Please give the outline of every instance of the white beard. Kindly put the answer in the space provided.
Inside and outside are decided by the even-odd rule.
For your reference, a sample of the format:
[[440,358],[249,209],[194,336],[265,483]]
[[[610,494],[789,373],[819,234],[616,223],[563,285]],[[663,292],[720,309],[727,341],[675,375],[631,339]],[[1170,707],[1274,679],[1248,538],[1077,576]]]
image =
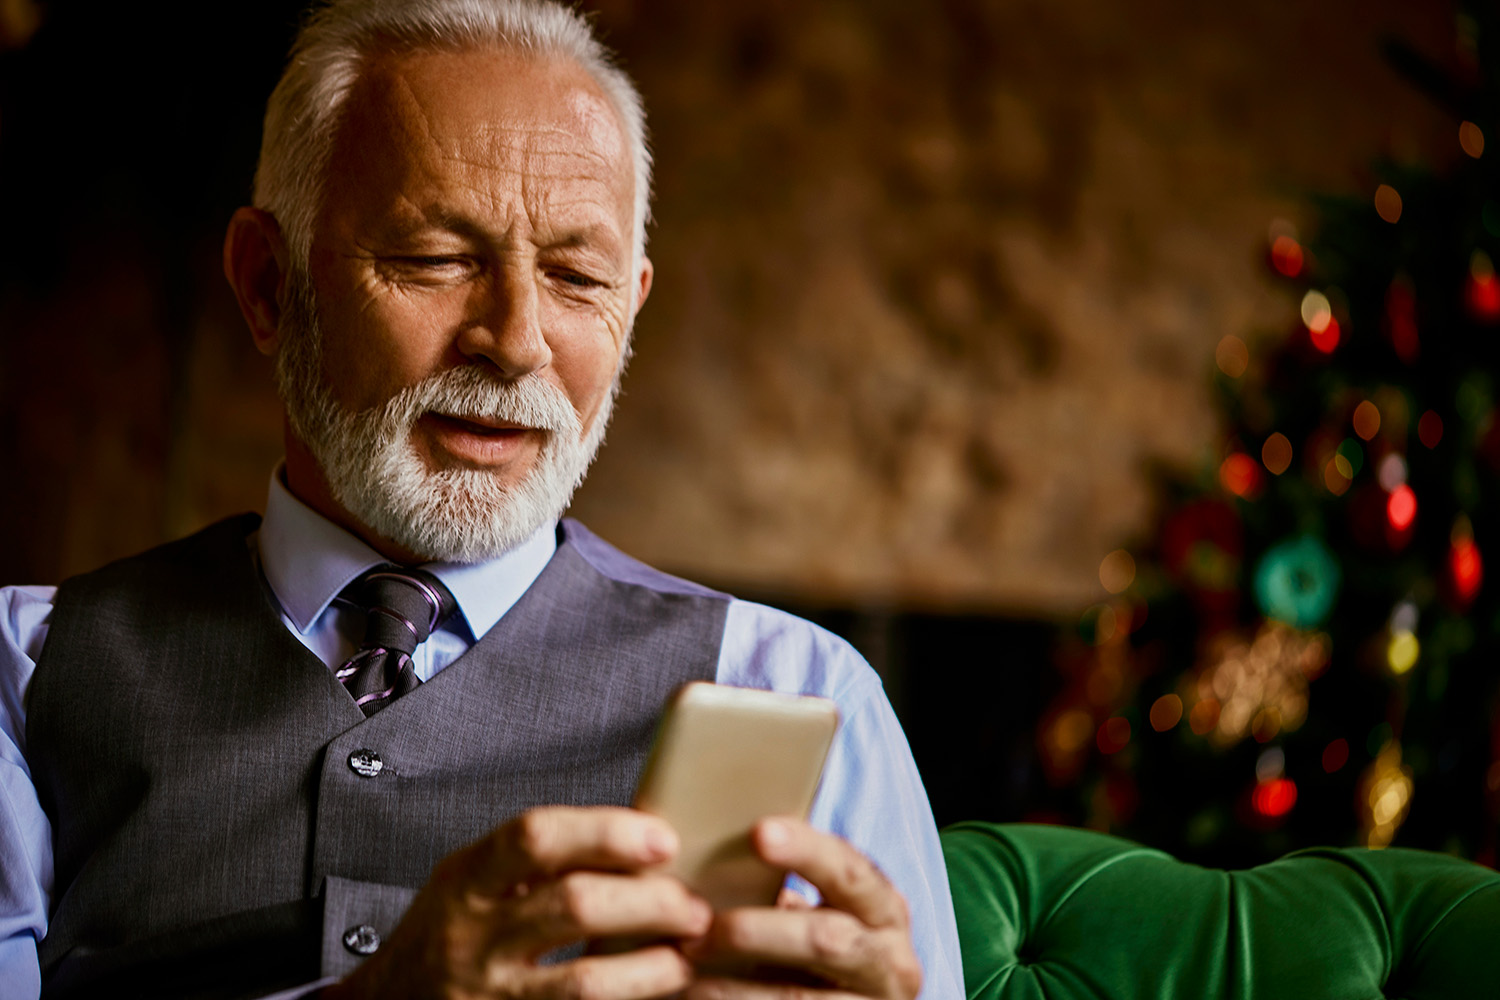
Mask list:
[[[573,406],[556,386],[531,373],[513,381],[501,380],[476,364],[444,371],[399,391],[385,403],[362,411],[347,410],[334,399],[322,366],[321,332],[314,295],[304,275],[292,274],[276,367],[276,382],[293,431],[311,451],[337,503],[372,531],[428,561],[477,562],[508,552],[562,515],[602,443],[619,383],[619,371],[586,436]],[[509,422],[547,431],[532,467],[518,482],[503,485],[494,472],[465,468],[430,470],[411,442],[414,423],[427,411],[462,418]]]

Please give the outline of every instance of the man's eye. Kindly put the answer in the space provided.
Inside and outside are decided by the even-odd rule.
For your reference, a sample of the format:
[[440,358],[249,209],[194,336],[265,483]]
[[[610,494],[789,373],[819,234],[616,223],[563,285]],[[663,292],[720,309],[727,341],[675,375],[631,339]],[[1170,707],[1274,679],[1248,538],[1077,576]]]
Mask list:
[[423,283],[432,282],[450,282],[463,279],[471,273],[473,266],[470,259],[462,256],[434,255],[400,255],[383,258],[383,268],[390,279]]
[[602,286],[603,282],[581,273],[573,271],[561,270],[552,272],[556,281],[569,286],[579,288],[592,288]]

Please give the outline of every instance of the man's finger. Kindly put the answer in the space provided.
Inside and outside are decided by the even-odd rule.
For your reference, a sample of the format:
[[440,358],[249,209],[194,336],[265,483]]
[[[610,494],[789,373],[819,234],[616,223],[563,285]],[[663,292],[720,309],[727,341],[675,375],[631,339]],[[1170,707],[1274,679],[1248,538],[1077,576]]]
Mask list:
[[664,820],[634,810],[612,807],[543,807],[524,813],[453,857],[454,866],[443,875],[462,879],[471,892],[505,894],[518,884],[582,868],[610,871],[636,871],[669,860],[679,848],[676,834]]
[[903,897],[867,857],[841,838],[815,829],[803,821],[788,817],[775,817],[760,822],[755,829],[755,844],[758,852],[768,863],[794,871],[820,891],[826,905],[851,914],[872,927],[905,928],[909,926],[909,915]]
[[909,995],[902,990],[914,979],[920,981],[920,968],[903,933],[895,929],[872,929],[850,914],[828,908],[800,911],[747,907],[719,913],[705,942],[690,949],[690,955],[710,969],[764,967],[799,970],[863,996],[892,997]]
[[644,1000],[678,994],[692,982],[692,968],[675,948],[658,946],[618,955],[587,957],[556,965],[527,968],[515,981],[514,968],[498,970],[493,986],[511,995],[560,1000]]
[[688,990],[682,994],[681,1000],[869,1000],[856,994],[838,990],[826,990],[813,987],[750,982],[742,980],[716,977],[697,978]]
[[690,893],[678,879],[660,874],[610,874],[579,870],[536,885],[524,896],[512,899],[494,914],[491,937],[494,951],[531,958],[557,946],[580,940],[612,937],[685,938],[699,937],[708,931],[714,914],[706,902]]

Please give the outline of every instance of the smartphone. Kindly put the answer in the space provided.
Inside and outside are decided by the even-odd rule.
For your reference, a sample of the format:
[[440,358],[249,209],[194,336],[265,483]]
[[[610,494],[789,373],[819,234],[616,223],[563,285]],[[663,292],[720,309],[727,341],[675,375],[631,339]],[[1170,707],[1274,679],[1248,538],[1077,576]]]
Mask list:
[[750,837],[755,822],[769,815],[788,815],[807,818],[838,723],[838,710],[831,700],[693,681],[679,689],[668,703],[637,791],[635,807],[668,820],[681,838],[681,851],[666,869],[718,910],[741,906],[774,904],[787,873],[765,863],[755,853]]

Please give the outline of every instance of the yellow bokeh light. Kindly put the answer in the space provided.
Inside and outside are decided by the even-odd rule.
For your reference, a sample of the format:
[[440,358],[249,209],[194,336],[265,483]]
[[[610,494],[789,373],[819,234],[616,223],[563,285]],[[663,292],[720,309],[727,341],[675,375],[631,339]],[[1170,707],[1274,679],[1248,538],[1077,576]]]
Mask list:
[[1346,492],[1351,484],[1353,476],[1353,467],[1347,458],[1340,454],[1335,454],[1325,467],[1324,476],[1326,486],[1334,495],[1339,496]]
[[1280,475],[1289,468],[1293,457],[1293,449],[1289,440],[1284,434],[1277,432],[1268,437],[1264,443],[1262,450],[1262,460],[1268,470],[1275,475]]
[[1099,578],[1106,591],[1112,594],[1120,594],[1130,587],[1134,581],[1136,573],[1135,561],[1128,551],[1119,548],[1105,556],[1099,567]]
[[1352,421],[1355,432],[1362,440],[1369,441],[1378,433],[1381,423],[1381,415],[1379,410],[1373,402],[1367,400],[1360,403],[1355,409]]
[[1386,184],[1380,184],[1373,198],[1376,210],[1381,219],[1392,224],[1398,222],[1402,214],[1403,206],[1401,196],[1394,188]]
[[1059,715],[1051,728],[1052,740],[1057,749],[1065,753],[1071,753],[1081,749],[1094,733],[1093,718],[1086,712],[1080,709],[1072,709]]
[[1420,644],[1413,632],[1402,630],[1392,635],[1387,647],[1387,662],[1392,672],[1397,675],[1405,674],[1417,663],[1420,653]]
[[1361,777],[1359,794],[1366,847],[1379,849],[1388,846],[1408,813],[1414,789],[1411,767],[1403,765],[1400,745],[1394,741],[1389,741]]
[[1222,338],[1217,346],[1215,356],[1216,363],[1223,373],[1232,378],[1238,378],[1247,370],[1249,361],[1248,348],[1242,339],[1231,334]]
[[1459,128],[1459,138],[1460,144],[1465,153],[1473,158],[1478,159],[1483,155],[1485,140],[1482,130],[1474,123],[1470,121],[1463,121]]
[[1302,299],[1300,310],[1301,316],[1307,328],[1315,333],[1325,331],[1332,319],[1332,310],[1330,302],[1326,295],[1316,290],[1309,290]]

